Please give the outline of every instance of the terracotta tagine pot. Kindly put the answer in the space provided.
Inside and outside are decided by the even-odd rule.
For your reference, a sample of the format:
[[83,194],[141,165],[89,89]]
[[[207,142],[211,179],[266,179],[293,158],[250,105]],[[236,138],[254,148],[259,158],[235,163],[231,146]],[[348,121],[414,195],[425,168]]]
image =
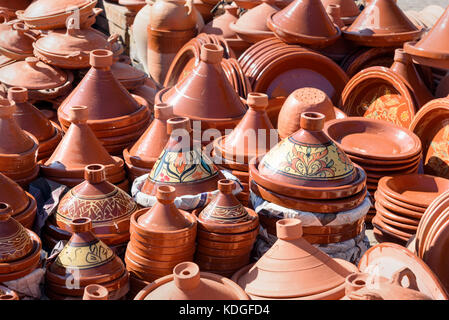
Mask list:
[[86,286],[84,290],[83,300],[109,300],[109,293],[107,289],[104,286],[96,284],[92,284],[87,286]]
[[60,200],[56,214],[56,223],[58,227],[66,231],[71,231],[70,225],[73,220],[81,218],[90,218],[92,222],[92,232],[101,240],[109,244],[126,243],[129,239],[129,224],[131,214],[137,210],[137,205],[131,197],[121,189],[106,181],[105,166],[98,164],[92,164],[85,167],[84,173],[85,181],[72,189]]
[[56,98],[66,94],[72,89],[72,83],[74,79],[73,74],[48,65],[34,57],[29,57],[22,61],[18,61],[0,68],[0,81],[4,88],[15,87],[23,87],[28,89],[30,99],[35,100],[46,100]]
[[156,97],[161,102],[173,105],[174,114],[178,116],[188,117],[194,121],[201,121],[202,130],[209,128],[215,128],[219,130],[232,129],[239,122],[246,112],[246,108],[226,77],[221,66],[221,62],[223,57],[223,48],[214,44],[206,44],[201,47],[201,58],[200,62],[192,71],[189,75],[177,83],[174,87],[161,90]]
[[300,124],[301,114],[305,112],[317,112],[322,113],[325,117],[325,122],[337,118],[343,118],[347,116],[339,109],[335,107],[327,95],[322,91],[320,89],[305,87],[296,90],[287,97],[279,113],[278,122],[278,132],[281,139],[283,139],[291,135],[300,129]]
[[449,28],[449,6],[441,16],[429,32],[424,35],[421,40],[415,43],[408,43],[404,44],[404,50],[413,57],[414,62],[431,67],[449,69],[449,45],[446,38]]
[[249,10],[239,17],[237,21],[230,23],[229,26],[240,38],[249,43],[255,43],[261,40],[269,38],[274,36],[274,33],[267,26],[266,21],[268,17],[280,10],[275,4],[275,0],[262,0],[261,4]]
[[16,60],[23,60],[28,57],[33,56],[33,42],[37,40],[38,35],[22,23],[15,21],[17,22],[5,23],[0,25],[0,30],[1,34],[0,41],[0,53],[9,58]]
[[171,63],[177,52],[182,46],[197,34],[197,11],[194,7],[192,1],[178,0],[156,0],[152,7],[148,27],[148,40],[147,63],[148,69],[151,76],[158,84],[162,86]]
[[269,16],[267,21],[267,25],[274,33],[278,38],[287,43],[292,44],[298,44],[314,48],[322,48],[331,45],[340,37],[341,33],[340,29],[332,23],[323,5],[320,0],[295,0],[282,10]]
[[87,122],[89,111],[87,107],[83,106],[79,106],[70,108],[70,118],[71,124],[63,138],[52,155],[41,167],[42,175],[47,178],[68,186],[73,187],[79,184],[83,181],[85,166],[92,164],[101,164],[105,166],[107,180],[112,183],[117,184],[121,184],[125,179],[125,174],[123,166],[123,160],[111,156],[96,137],[94,133],[90,128]]
[[8,203],[12,210],[12,217],[26,228],[31,229],[33,225],[37,211],[37,205],[36,201],[32,195],[22,189],[23,188],[11,179],[1,173],[0,174],[0,202]]
[[232,280],[239,284],[253,300],[264,299],[296,299],[319,300],[337,300],[343,297],[345,293],[345,278],[350,274],[359,270],[355,266],[348,262],[338,259],[333,259],[323,252],[306,241],[302,237],[303,232],[301,219],[281,219],[276,224],[278,241],[253,265],[246,266],[233,275]]
[[[118,58],[114,58],[115,61],[111,68],[111,70],[115,78],[129,91],[133,91],[133,90],[145,85],[147,83],[152,80],[148,78],[148,75],[144,72],[134,67],[127,63],[123,62]],[[146,100],[151,107],[154,103],[154,99],[153,102]]]
[[151,171],[142,188],[142,192],[151,195],[155,194],[158,186],[167,185],[176,186],[176,196],[191,194],[196,194],[216,190],[218,180],[224,178],[222,174],[216,167],[206,154],[202,151],[200,142],[194,142],[189,118],[178,117],[167,120],[167,130],[170,135],[168,142]]
[[22,186],[25,187],[33,180],[37,177],[39,170],[36,162],[39,143],[37,139],[31,134],[22,129],[14,118],[14,113],[17,107],[14,102],[4,99],[0,99],[0,135],[6,138],[0,140],[0,162],[1,172]]
[[30,4],[33,0],[19,0],[11,2],[10,0],[1,0],[0,3],[0,16],[4,19],[3,23],[13,19],[16,18],[16,11],[21,10],[25,10]]
[[37,160],[46,159],[52,154],[62,138],[62,132],[59,126],[46,118],[44,114],[34,106],[28,102],[28,88],[12,87],[8,91],[8,99],[16,104],[16,109],[13,115],[16,121],[22,129],[32,134],[39,142],[39,144]]
[[89,60],[89,55],[92,50],[101,49],[108,50],[112,50],[112,43],[118,39],[112,35],[108,40],[104,34],[92,28],[81,29],[77,28],[74,18],[70,18],[67,23],[67,29],[54,30],[37,40],[34,44],[34,53],[36,57],[49,64],[58,67],[66,69],[81,69],[90,67]]
[[78,24],[82,27],[86,22],[88,23],[104,10],[95,7],[97,4],[98,0],[67,0],[55,2],[51,0],[38,0],[30,4],[26,9],[17,11],[16,13],[19,20],[24,21],[31,29],[49,30],[65,28],[67,19],[72,16],[75,11],[79,20]]
[[248,300],[246,293],[234,282],[224,277],[214,274],[206,272],[200,272],[198,265],[191,262],[182,262],[174,267],[173,273],[157,280],[144,288],[135,298],[135,300],[227,300]]
[[423,28],[418,28],[413,24],[399,7],[394,0],[374,0],[369,2],[365,8],[354,22],[346,29],[342,32],[345,38],[358,44],[363,46],[376,47],[389,47],[402,46],[403,43],[417,39],[423,33]]
[[239,19],[238,12],[239,8],[234,5],[224,5],[224,13],[221,15],[216,17],[211,21],[205,25],[201,31],[201,33],[214,34],[222,36],[226,39],[231,39],[237,37],[235,32],[230,28],[230,24],[235,22]]
[[173,107],[166,104],[156,104],[154,107],[154,119],[151,124],[145,132],[133,146],[124,150],[123,155],[128,169],[132,175],[136,177],[142,175],[136,172],[142,173],[141,172],[149,173],[161,154],[168,141],[170,136],[167,130],[167,120],[173,117]]
[[[246,102],[249,108],[245,115],[239,123],[230,134],[219,138],[214,141],[214,147],[215,153],[226,159],[248,165],[249,159],[262,155],[269,151],[279,140],[272,124],[267,114],[266,110],[268,106],[268,95],[260,93],[249,93]],[[265,137],[264,141],[260,140],[261,135]]]
[[341,18],[343,22],[345,25],[349,25],[353,23],[360,13],[360,10],[354,0],[321,0],[323,4],[323,6],[327,9],[329,5],[339,5],[341,9]]
[[145,72],[148,73],[147,60],[147,52],[148,36],[147,29],[150,22],[151,8],[155,0],[147,0],[145,6],[139,10],[135,17],[132,27],[132,33],[134,41],[131,44],[131,46],[135,46],[135,50],[137,57],[139,61],[144,67]]
[[[129,290],[128,278],[129,276],[124,264],[119,257],[115,255],[113,251],[93,234],[91,230],[92,226],[92,221],[88,218],[80,218],[72,220],[71,225],[73,234],[69,241],[58,255],[55,261],[50,263],[47,268],[46,277],[46,286],[45,288],[47,296],[52,299],[63,299],[69,297],[79,299],[83,297],[85,287],[91,284],[100,284],[107,288],[110,296],[110,300],[117,300],[123,297]],[[73,286],[74,276],[77,286]]]
[[11,206],[2,202],[0,206],[0,281],[5,282],[21,278],[33,272],[40,264],[41,243],[39,237],[33,232],[25,228],[13,218],[13,212]]

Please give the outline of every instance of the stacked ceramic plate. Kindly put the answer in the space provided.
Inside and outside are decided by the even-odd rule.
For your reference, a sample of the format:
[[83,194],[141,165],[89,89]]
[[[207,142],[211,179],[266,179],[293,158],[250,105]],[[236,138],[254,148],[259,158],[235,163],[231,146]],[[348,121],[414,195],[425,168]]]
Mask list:
[[[372,196],[377,189],[378,183],[381,178],[385,176],[389,176],[416,173],[420,164],[421,158],[421,142],[417,136],[409,130],[386,121],[369,119],[361,117],[352,117],[344,119],[338,119],[330,121],[325,124],[324,132],[333,140],[337,143],[342,150],[347,154],[350,160],[363,168],[367,176],[367,187]],[[372,207],[368,217],[371,218],[375,215],[376,209]]]
[[416,233],[420,221],[425,211],[430,204],[436,197],[449,188],[449,180],[428,175],[420,174],[408,174],[391,177],[386,176],[380,179],[378,184],[378,188],[375,194],[375,201],[376,215],[373,220],[373,225],[377,232],[377,236],[383,241],[396,242],[403,245]]

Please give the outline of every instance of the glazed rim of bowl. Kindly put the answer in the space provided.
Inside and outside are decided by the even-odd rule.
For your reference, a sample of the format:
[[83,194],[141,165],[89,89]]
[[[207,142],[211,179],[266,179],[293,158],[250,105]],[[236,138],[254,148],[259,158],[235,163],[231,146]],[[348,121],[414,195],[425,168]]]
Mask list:
[[416,47],[417,42],[415,41],[413,42],[408,42],[404,44],[404,48],[407,53],[413,56],[415,56],[432,59],[443,60],[449,59],[449,53],[440,51],[434,51],[426,50]]
[[[334,141],[342,148],[345,153],[352,154],[364,158],[386,160],[390,159],[395,160],[411,158],[421,152],[422,148],[421,141],[414,133],[407,129],[382,120],[369,119],[362,117],[350,117],[348,118],[331,120],[325,123],[324,130],[325,134],[329,136]],[[397,139],[396,146],[400,147],[400,153],[395,155],[389,154],[372,154],[360,153],[340,143],[343,138],[352,134],[363,134],[365,133],[371,133],[380,136],[385,136],[390,141]]]

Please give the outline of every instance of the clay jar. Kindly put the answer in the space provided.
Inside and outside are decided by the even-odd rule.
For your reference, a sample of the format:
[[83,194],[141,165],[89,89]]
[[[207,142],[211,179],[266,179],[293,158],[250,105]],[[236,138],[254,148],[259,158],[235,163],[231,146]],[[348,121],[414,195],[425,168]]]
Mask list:
[[0,27],[1,36],[0,39],[0,53],[6,57],[16,60],[22,60],[28,57],[33,56],[33,42],[37,40],[37,35],[22,23],[18,22],[10,23],[1,24]]
[[149,127],[139,139],[131,148],[127,148],[122,152],[129,172],[131,176],[130,179],[133,180],[137,177],[150,172],[153,166],[166,145],[170,136],[167,130],[167,120],[173,117],[173,107],[166,104],[156,104],[154,107],[154,119]]
[[343,118],[347,116],[340,110],[333,106],[333,103],[325,93],[319,89],[305,87],[307,88],[301,88],[296,90],[290,94],[284,103],[279,114],[278,121],[278,132],[281,139],[286,138],[300,129],[300,122],[301,114],[305,112],[317,112],[321,113],[325,116],[325,120],[328,121],[337,118]]
[[16,109],[15,103],[4,99],[0,99],[0,134],[3,138],[0,142],[0,162],[1,172],[24,187],[37,177],[39,170],[36,162],[39,142],[34,136],[22,129],[14,118],[14,113]]
[[147,62],[149,73],[158,85],[162,86],[169,68],[173,59],[182,46],[197,34],[197,16],[192,4],[182,0],[157,0],[153,5],[150,15],[150,22],[148,26],[148,41]]
[[37,161],[38,160],[46,159],[52,154],[62,137],[62,132],[58,125],[46,118],[43,113],[30,103],[28,101],[28,89],[19,87],[13,87],[8,90],[8,99],[16,104],[16,109],[13,115],[16,121],[22,129],[32,134],[39,142]]
[[141,9],[140,9],[135,18],[132,27],[133,43],[132,41],[131,46],[135,46],[135,50],[137,57],[139,61],[144,67],[145,72],[148,73],[147,60],[147,52],[148,36],[147,29],[150,22],[150,18],[151,10],[154,1],[150,0],[147,0],[145,6]]
[[157,280],[145,287],[135,298],[135,300],[248,300],[246,293],[234,282],[224,277],[206,272],[201,272],[198,266],[191,262],[183,262],[173,267],[173,273]]
[[167,131],[170,135],[168,142],[152,169],[147,179],[143,185],[141,191],[149,195],[155,195],[158,186],[169,185],[176,187],[176,196],[191,195],[216,190],[217,180],[225,178],[202,149],[200,141],[194,141],[192,135],[192,131],[189,118],[181,117],[172,118],[167,121]]
[[[47,268],[45,290],[48,297],[52,299],[82,299],[84,293],[85,287],[91,284],[100,284],[108,289],[111,300],[117,300],[125,296],[129,289],[128,279],[129,275],[122,260],[115,255],[113,251],[93,234],[91,230],[92,224],[90,218],[81,218],[72,220],[71,225],[73,234],[69,241],[58,255],[55,261],[50,263]],[[75,271],[79,286],[71,286],[70,276],[72,278]]]
[[105,167],[99,163],[86,166],[84,173],[85,181],[72,189],[60,200],[56,214],[56,223],[58,227],[66,231],[71,231],[70,223],[75,219],[84,218],[90,218],[92,222],[92,231],[97,237],[108,245],[114,245],[126,243],[129,239],[129,231],[130,217],[137,209],[137,205],[129,195],[114,185],[106,181]]

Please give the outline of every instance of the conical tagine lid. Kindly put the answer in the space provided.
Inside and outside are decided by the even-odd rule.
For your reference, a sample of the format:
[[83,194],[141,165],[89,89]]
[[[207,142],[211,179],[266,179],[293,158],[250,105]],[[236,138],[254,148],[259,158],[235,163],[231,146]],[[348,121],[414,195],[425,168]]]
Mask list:
[[33,248],[33,243],[27,230],[18,222],[11,217],[13,214],[12,208],[7,204],[0,201],[0,263],[10,262],[18,260],[30,253]]
[[129,115],[138,111],[141,107],[124,87],[120,83],[114,76],[111,71],[111,67],[113,63],[113,52],[106,50],[95,50],[90,52],[90,62],[92,67],[83,79],[78,85],[59,107],[58,112],[58,116],[68,121],[69,110],[73,106],[85,105],[89,107],[89,120],[93,120],[112,119]]
[[0,174],[0,202],[6,202],[11,207],[12,211],[16,214],[20,213],[25,210],[28,206],[30,201],[27,195],[23,189],[14,181],[8,177],[1,173]]
[[301,129],[289,137],[284,139],[267,153],[262,159],[259,165],[258,169],[261,175],[275,183],[281,184],[286,183],[299,186],[324,187],[339,186],[349,184],[354,181],[357,175],[356,169],[351,161],[345,153],[322,131],[324,124],[325,118],[323,114],[315,112],[306,112],[301,115],[300,123]]
[[176,187],[176,192],[177,196],[192,194],[197,194],[216,190],[218,180],[224,177],[211,160],[202,150],[200,142],[194,142],[192,136],[192,132],[189,118],[183,117],[169,119],[167,122],[168,131],[171,135],[165,148],[159,156],[142,188],[142,192],[150,195],[154,195],[158,185],[171,185]]
[[339,5],[341,9],[341,17],[342,19],[345,23],[346,25],[347,22],[352,23],[360,13],[360,10],[356,4],[354,0],[321,0],[326,10],[329,5]]
[[236,33],[228,26],[233,22],[237,21],[238,17],[238,12],[239,8],[235,5],[225,5],[224,7],[225,13],[215,18],[211,21],[205,25],[201,31],[201,33],[221,35],[224,39],[236,38]]
[[235,280],[248,294],[269,298],[286,298],[305,297],[319,294],[342,286],[342,297],[344,293],[345,277],[352,273],[347,268],[302,238],[302,222],[298,219],[281,219],[276,224],[278,240],[274,244],[258,261],[249,271]]

